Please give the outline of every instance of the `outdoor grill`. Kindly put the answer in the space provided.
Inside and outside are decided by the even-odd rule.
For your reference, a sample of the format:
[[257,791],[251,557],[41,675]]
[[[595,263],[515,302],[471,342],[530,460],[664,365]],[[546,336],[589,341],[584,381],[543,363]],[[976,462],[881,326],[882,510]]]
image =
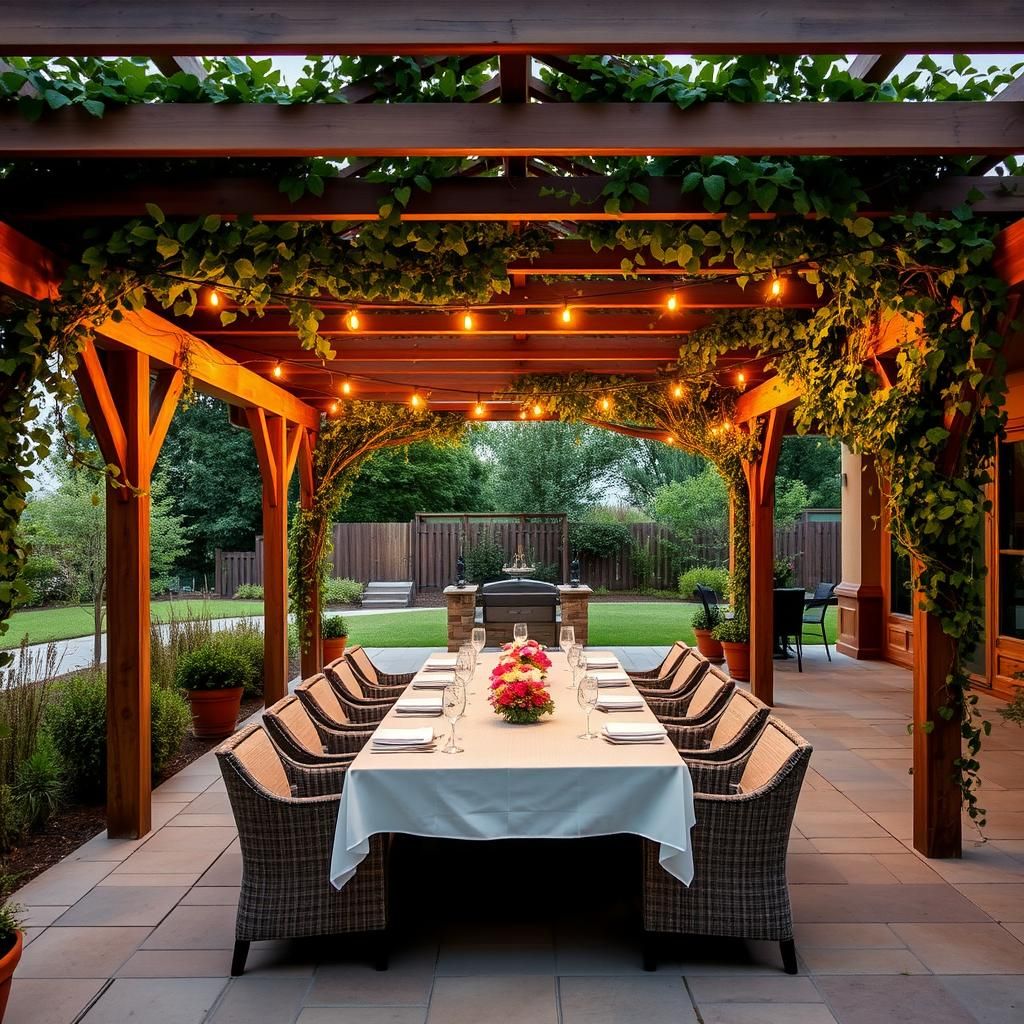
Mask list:
[[514,623],[523,622],[528,625],[530,636],[546,644],[554,644],[557,639],[558,605],[558,589],[552,584],[536,580],[522,579],[518,580],[503,580],[484,584],[481,590],[481,608],[479,614],[481,623],[488,631],[488,645],[505,642],[511,639]]

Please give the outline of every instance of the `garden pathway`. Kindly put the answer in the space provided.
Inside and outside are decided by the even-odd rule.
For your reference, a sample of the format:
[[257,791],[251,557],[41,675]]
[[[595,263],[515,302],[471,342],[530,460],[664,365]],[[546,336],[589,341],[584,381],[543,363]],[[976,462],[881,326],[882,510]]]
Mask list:
[[[499,1020],[506,1024],[877,1024],[1019,1024],[1024,1017],[1024,731],[995,717],[993,701],[981,700],[994,729],[982,755],[988,842],[966,829],[963,860],[926,862],[912,851],[908,672],[889,665],[838,658],[830,665],[821,648],[808,650],[802,676],[793,663],[776,664],[777,714],[813,741],[815,749],[792,835],[789,868],[801,972],[794,978],[781,973],[777,947],[772,943],[698,944],[671,953],[655,975],[642,973],[636,931],[636,863],[612,859],[608,840],[577,841],[566,848],[534,843],[502,889],[493,853],[485,846],[407,846],[400,872],[416,884],[394,910],[416,922],[399,930],[390,971],[376,974],[353,949],[338,951],[328,941],[255,943],[244,977],[228,979],[241,860],[226,795],[212,753],[191,764],[155,792],[155,833],[140,841],[114,841],[98,836],[16,894],[29,909],[28,944],[15,981],[6,1024],[119,1024],[131,1020],[178,1024],[474,1024]],[[396,670],[419,661],[422,651],[380,652]],[[483,859],[483,889],[467,866],[470,852]]]

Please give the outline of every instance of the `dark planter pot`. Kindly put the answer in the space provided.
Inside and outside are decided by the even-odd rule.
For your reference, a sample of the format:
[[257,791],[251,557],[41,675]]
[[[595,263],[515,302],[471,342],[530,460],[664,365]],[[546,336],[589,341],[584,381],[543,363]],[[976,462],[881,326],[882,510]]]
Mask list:
[[750,675],[750,651],[749,642],[742,643],[722,642],[729,673],[732,678],[738,681],[749,681]]
[[208,739],[218,739],[227,737],[235,731],[240,710],[241,699],[244,691],[242,686],[228,689],[187,691],[192,712],[194,732],[197,738]]
[[16,931],[14,944],[0,959],[0,1022],[2,1022],[6,1009],[9,997],[13,974],[22,956],[23,942],[22,932]]
[[323,652],[322,661],[324,665],[329,664],[343,655],[347,642],[347,637],[322,639],[322,650]]
[[712,636],[710,630],[700,629],[695,629],[694,632],[696,637],[697,647],[700,653],[709,660],[721,662],[725,656],[723,650],[722,644]]

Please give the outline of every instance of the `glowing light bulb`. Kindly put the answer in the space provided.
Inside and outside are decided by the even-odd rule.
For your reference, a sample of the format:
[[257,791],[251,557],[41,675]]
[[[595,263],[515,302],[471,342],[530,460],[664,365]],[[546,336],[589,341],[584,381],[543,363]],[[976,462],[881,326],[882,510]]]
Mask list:
[[729,420],[725,420],[722,425],[722,432],[728,432],[731,428],[731,424]]
[[737,374],[737,382],[741,385],[745,383],[746,379],[745,375],[742,371]]
[[337,414],[339,409],[339,404],[336,400],[331,402],[330,411],[332,415]]
[[524,410],[520,412],[519,417],[520,420],[525,420],[527,417],[526,411]]
[[571,324],[573,320],[573,314],[571,309],[567,303],[564,303],[560,315],[562,323]]
[[359,329],[361,325],[361,318],[356,310],[352,310],[348,314],[345,321],[347,328],[351,331],[355,331]]
[[275,378],[280,379],[283,375],[283,368],[280,362],[275,364],[272,373]]
[[462,326],[464,330],[469,331],[473,329],[474,325],[474,319],[472,314],[468,311],[463,314],[462,321]]
[[673,388],[673,397],[677,399],[681,399],[684,395],[684,389],[681,384],[677,383]]
[[478,399],[476,404],[474,407],[474,415],[478,417],[482,417],[485,415],[486,409],[485,405]]
[[673,435],[668,435],[665,440],[667,444],[671,445],[675,443],[675,439]]
[[534,404],[533,409],[533,415],[536,417],[540,417],[543,411],[542,407],[538,404]]
[[611,406],[610,400],[606,396],[600,400],[600,407],[601,411],[606,412],[610,410]]
[[219,307],[221,300],[219,293],[216,289],[210,289],[208,296],[208,302],[211,307]]
[[423,398],[418,392],[414,392],[411,396],[410,401],[411,408],[417,409],[421,408],[423,404]]
[[666,304],[668,311],[673,312],[677,310],[679,303],[677,292],[672,292],[668,297]]
[[784,292],[784,284],[783,279],[774,274],[770,283],[768,292],[770,299],[776,300],[781,298]]
[[341,390],[342,394],[346,396],[350,395],[352,390],[350,381],[348,379],[344,379],[341,385]]

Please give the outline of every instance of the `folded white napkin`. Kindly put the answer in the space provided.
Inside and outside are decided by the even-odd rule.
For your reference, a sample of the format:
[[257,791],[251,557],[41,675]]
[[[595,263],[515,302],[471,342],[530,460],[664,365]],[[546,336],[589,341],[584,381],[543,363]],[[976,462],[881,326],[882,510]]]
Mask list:
[[382,727],[377,730],[372,738],[372,743],[376,746],[421,746],[431,744],[434,739],[434,732],[432,727],[409,728],[396,728]]
[[667,737],[667,732],[661,723],[651,722],[640,723],[608,722],[602,726],[602,735],[609,741],[615,743],[652,743],[661,742]]
[[599,694],[597,708],[604,710],[642,710],[644,706],[644,701],[639,695],[617,694]]
[[430,715],[440,715],[442,710],[442,698],[439,694],[430,696],[406,696],[399,698],[395,705],[395,710],[398,715],[425,716]]
[[594,653],[586,655],[586,664],[588,669],[592,668],[599,669],[603,668],[608,669],[614,669],[619,667],[618,659],[613,654]]
[[630,681],[627,675],[620,669],[612,670],[599,670],[587,673],[597,678],[599,687],[616,687],[628,685]]
[[455,668],[458,656],[455,652],[445,654],[435,654],[430,656],[424,664],[421,671],[435,671]]
[[455,682],[455,673],[450,671],[422,671],[413,678],[411,685],[413,689],[442,689],[446,686]]

